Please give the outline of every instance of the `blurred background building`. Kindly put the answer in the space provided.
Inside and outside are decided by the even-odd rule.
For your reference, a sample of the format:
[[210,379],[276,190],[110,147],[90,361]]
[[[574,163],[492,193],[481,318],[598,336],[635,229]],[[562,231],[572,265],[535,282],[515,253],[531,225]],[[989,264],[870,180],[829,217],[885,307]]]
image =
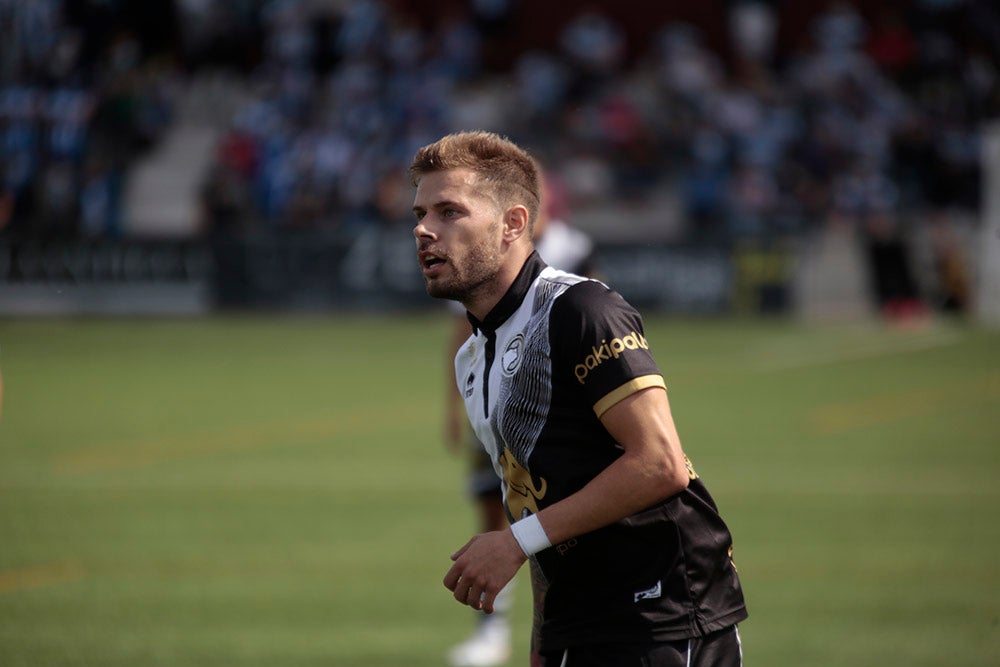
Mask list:
[[416,148],[452,130],[482,128],[505,134],[533,151],[553,174],[569,220],[596,238],[607,280],[638,304],[681,312],[785,313],[819,317],[880,315],[894,319],[997,311],[1000,209],[988,203],[1000,180],[987,158],[1000,108],[1000,9],[990,0],[724,0],[651,2],[487,0],[0,0],[0,314],[64,312],[191,313],[227,308],[302,309],[428,307],[413,255],[406,167]]

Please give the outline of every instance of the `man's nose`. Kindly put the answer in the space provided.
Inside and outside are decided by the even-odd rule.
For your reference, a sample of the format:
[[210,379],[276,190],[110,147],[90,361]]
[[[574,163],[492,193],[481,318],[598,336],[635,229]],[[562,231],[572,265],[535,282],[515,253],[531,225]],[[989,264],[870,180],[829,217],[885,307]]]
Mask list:
[[413,232],[416,239],[419,240],[424,238],[429,239],[433,239],[435,235],[427,226],[424,221],[418,221],[414,227]]

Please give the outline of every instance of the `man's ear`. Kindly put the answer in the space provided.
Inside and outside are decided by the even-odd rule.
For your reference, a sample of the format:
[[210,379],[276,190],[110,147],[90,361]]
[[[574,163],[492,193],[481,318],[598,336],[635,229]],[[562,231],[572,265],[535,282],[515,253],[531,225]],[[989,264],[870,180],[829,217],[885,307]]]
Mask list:
[[529,236],[529,230],[528,226],[529,214],[527,208],[522,205],[517,205],[510,208],[505,212],[504,219],[504,233],[503,237],[506,242],[510,243],[524,236]]

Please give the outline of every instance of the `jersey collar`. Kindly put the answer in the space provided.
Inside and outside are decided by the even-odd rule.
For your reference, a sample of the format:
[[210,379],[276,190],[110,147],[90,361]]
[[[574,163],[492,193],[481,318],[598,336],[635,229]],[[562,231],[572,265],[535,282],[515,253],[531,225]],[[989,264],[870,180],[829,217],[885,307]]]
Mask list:
[[495,306],[486,316],[483,321],[479,321],[475,316],[467,311],[467,317],[476,333],[483,331],[492,335],[516,311],[523,301],[531,285],[540,273],[547,266],[535,250],[526,260],[526,261],[509,289]]

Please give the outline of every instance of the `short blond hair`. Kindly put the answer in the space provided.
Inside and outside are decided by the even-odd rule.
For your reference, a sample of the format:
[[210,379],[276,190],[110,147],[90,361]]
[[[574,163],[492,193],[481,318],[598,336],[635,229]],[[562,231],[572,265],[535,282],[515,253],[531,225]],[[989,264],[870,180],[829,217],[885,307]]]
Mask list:
[[505,208],[520,204],[528,208],[530,229],[539,214],[541,185],[540,170],[537,163],[529,153],[508,139],[491,132],[479,131],[468,131],[448,135],[418,150],[408,170],[413,186],[417,185],[424,174],[459,168],[471,169],[491,190],[494,198],[500,207]]

